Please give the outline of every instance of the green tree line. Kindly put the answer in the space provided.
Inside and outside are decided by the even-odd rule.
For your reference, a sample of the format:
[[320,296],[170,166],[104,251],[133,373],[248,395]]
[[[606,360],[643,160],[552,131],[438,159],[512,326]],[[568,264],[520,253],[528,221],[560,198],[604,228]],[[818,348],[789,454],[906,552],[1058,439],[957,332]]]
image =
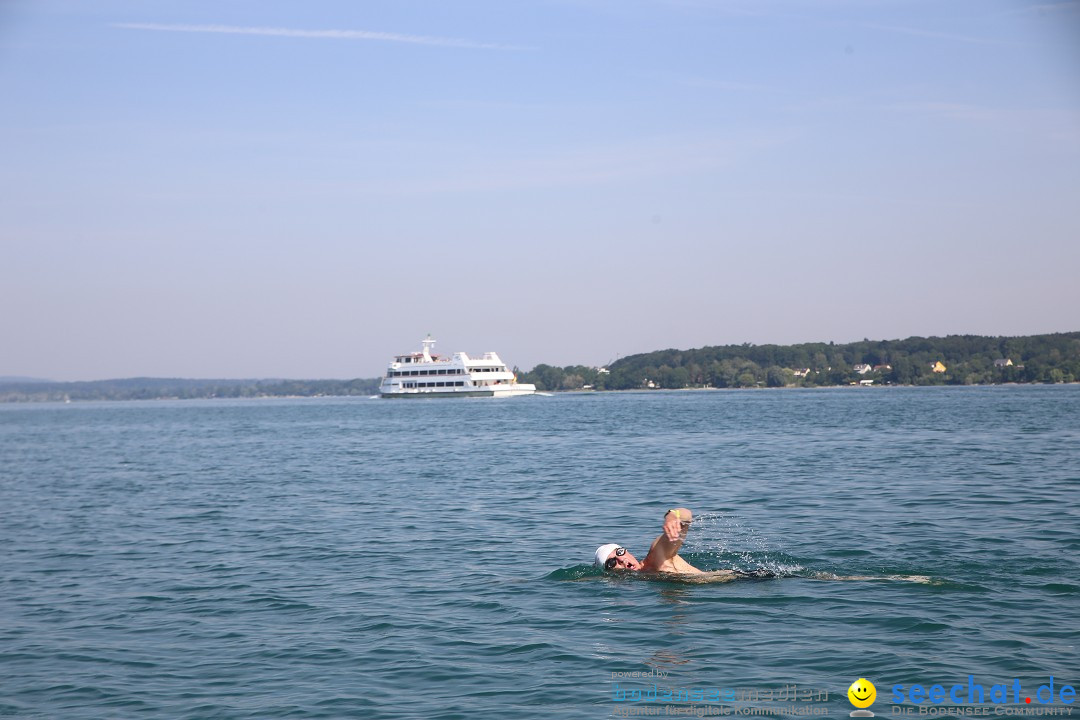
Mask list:
[[209,380],[142,378],[62,383],[48,382],[0,382],[0,402],[181,399],[336,396],[371,395],[378,391],[379,379],[329,380]]
[[[623,357],[609,366],[606,373],[584,366],[555,367],[543,364],[519,375],[519,381],[535,383],[540,390],[578,390],[589,386],[598,390],[618,390],[648,387],[668,388],[707,387],[724,388],[846,385],[868,380],[875,384],[940,385],[1077,382],[1080,378],[1080,332],[1014,337],[995,337],[966,335],[845,343],[809,343],[793,345],[726,345],[687,350],[670,349]],[[868,365],[875,369],[861,374],[855,371],[857,365]],[[945,372],[933,372],[936,362],[945,366]],[[1011,365],[997,366],[994,361],[1011,361]]]

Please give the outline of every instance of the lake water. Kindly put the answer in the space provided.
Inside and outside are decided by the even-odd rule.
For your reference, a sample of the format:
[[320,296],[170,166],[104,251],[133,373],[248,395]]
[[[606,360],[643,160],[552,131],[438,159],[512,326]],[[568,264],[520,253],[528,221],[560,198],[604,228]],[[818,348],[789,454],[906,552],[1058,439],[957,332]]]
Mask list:
[[[1008,684],[1008,705],[982,705],[991,714],[1074,710],[1061,688],[1080,684],[1080,386],[573,394],[505,400],[392,401],[345,399],[12,405],[0,407],[0,716],[27,718],[595,718],[643,712],[848,716],[847,686],[862,676],[876,684],[878,717],[930,706],[890,701],[893,685],[953,686]],[[682,554],[701,568],[769,569],[784,578],[703,585],[606,576],[588,567],[595,547],[611,540],[643,557],[669,506],[689,506],[697,515]],[[1053,676],[1055,700],[1044,706],[1035,693]],[[672,704],[649,695],[673,691],[692,701]]]

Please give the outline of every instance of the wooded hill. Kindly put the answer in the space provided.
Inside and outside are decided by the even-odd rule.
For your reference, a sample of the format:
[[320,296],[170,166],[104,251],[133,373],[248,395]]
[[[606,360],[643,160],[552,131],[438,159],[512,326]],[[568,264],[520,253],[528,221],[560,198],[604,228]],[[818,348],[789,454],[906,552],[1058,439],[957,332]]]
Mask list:
[[587,386],[600,390],[609,389],[712,387],[718,388],[846,385],[856,383],[923,385],[1074,382],[1080,380],[1080,332],[1013,337],[993,337],[964,335],[846,343],[810,343],[794,345],[726,345],[687,350],[670,349],[623,357],[609,366],[607,372],[584,366],[555,367],[542,364],[519,376],[520,382],[535,382],[540,390],[580,389]]

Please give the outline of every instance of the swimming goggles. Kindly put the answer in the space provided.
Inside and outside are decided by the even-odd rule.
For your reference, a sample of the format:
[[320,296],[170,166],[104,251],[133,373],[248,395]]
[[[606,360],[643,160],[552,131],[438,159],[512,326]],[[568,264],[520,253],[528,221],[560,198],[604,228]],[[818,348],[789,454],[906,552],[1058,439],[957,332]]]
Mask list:
[[611,570],[615,568],[617,564],[617,557],[621,557],[626,554],[626,549],[622,547],[617,547],[614,552],[614,556],[608,558],[605,562],[605,570]]

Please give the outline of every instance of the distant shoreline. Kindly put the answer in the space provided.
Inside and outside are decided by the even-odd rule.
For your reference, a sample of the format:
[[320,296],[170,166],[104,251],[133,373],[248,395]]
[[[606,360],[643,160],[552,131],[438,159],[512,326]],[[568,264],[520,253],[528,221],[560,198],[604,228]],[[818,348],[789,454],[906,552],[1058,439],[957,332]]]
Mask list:
[[[846,343],[806,343],[795,345],[726,345],[684,350],[670,349],[626,356],[605,367],[536,365],[530,372],[513,368],[519,382],[535,384],[540,392],[592,392],[678,390],[770,389],[865,386],[874,387],[974,386],[1075,384],[1080,381],[1080,331],[1015,337],[965,335]],[[75,382],[52,382],[8,376],[0,378],[0,402],[71,402],[87,400],[137,400],[290,397],[336,397],[377,395],[381,378],[339,380],[134,378]]]
[[[282,400],[370,398],[378,395],[377,389],[370,393],[321,394],[210,394],[204,395],[190,394],[185,396],[171,395],[147,395],[136,397],[89,397],[85,396],[65,397],[50,393],[44,396],[18,393],[14,397],[0,384],[0,404],[70,404],[100,402],[156,402],[222,400]],[[557,395],[683,393],[749,391],[832,390],[906,388],[976,388],[1080,385],[1080,381],[1054,383],[1016,382],[961,385],[918,385],[912,384],[838,385],[762,387],[743,387],[723,388],[709,387],[613,389],[609,390],[577,389],[543,391]]]

